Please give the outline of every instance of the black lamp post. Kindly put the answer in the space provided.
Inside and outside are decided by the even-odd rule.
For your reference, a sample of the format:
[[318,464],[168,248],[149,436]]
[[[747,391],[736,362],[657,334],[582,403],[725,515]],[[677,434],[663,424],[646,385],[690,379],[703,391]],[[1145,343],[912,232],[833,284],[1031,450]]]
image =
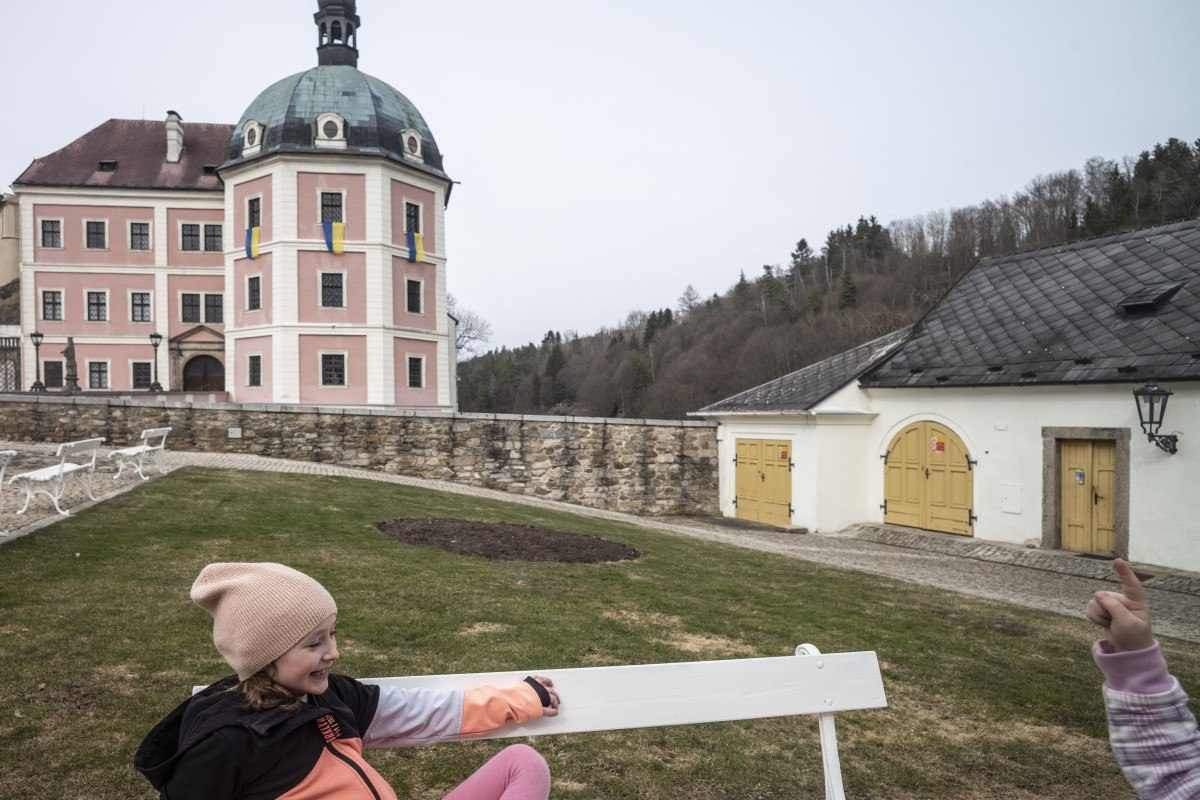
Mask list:
[[34,393],[46,393],[46,388],[41,380],[40,373],[40,347],[45,336],[41,333],[36,331],[30,334],[30,340],[35,348],[35,381],[31,386],[30,391]]
[[1160,435],[1158,432],[1162,425],[1165,417],[1165,411],[1169,397],[1174,393],[1169,390],[1163,389],[1156,384],[1147,384],[1133,391],[1142,430],[1148,436],[1148,440],[1169,454],[1177,453],[1178,436],[1174,434]]
[[153,348],[154,353],[153,364],[153,380],[148,390],[151,392],[161,393],[163,388],[158,381],[157,372],[157,350],[161,343],[163,338],[160,333],[154,332],[149,335],[150,342]]

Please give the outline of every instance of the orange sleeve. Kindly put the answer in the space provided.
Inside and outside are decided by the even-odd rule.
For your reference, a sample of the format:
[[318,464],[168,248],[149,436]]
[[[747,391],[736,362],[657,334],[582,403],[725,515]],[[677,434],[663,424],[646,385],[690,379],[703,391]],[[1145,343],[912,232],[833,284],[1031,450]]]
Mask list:
[[510,722],[518,724],[541,718],[543,714],[541,702],[534,689],[527,684],[523,683],[502,690],[492,686],[481,686],[464,692],[463,702],[461,734],[481,733],[497,729]]

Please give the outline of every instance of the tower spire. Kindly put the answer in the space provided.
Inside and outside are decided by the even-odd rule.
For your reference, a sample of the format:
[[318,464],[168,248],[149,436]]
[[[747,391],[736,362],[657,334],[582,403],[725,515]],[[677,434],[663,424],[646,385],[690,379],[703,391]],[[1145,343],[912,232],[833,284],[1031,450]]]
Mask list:
[[318,12],[313,16],[318,29],[318,65],[344,65],[356,67],[358,59],[357,36],[361,21],[356,12],[356,0],[318,0]]

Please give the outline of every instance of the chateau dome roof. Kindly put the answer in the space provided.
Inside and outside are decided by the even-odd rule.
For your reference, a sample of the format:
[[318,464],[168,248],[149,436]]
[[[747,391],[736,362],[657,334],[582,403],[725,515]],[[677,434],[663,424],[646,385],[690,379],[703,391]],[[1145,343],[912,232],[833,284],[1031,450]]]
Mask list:
[[[250,104],[233,130],[229,143],[227,167],[249,159],[280,153],[319,153],[327,155],[332,151],[315,144],[318,116],[329,113],[340,115],[344,121],[345,148],[333,152],[387,157],[444,178],[442,156],[426,122],[412,102],[392,86],[349,65],[320,65],[283,79],[268,87]],[[245,157],[247,124],[258,123],[261,127],[261,147]],[[404,131],[415,131],[420,137],[420,158],[405,157]]]

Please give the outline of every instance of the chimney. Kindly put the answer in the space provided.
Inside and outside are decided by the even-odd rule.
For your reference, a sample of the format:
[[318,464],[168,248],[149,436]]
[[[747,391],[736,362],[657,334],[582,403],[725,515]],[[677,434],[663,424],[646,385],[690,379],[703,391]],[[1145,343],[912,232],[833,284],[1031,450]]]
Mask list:
[[168,110],[165,125],[166,129],[167,151],[166,161],[170,163],[176,163],[180,161],[184,143],[184,131],[181,117],[176,111]]

